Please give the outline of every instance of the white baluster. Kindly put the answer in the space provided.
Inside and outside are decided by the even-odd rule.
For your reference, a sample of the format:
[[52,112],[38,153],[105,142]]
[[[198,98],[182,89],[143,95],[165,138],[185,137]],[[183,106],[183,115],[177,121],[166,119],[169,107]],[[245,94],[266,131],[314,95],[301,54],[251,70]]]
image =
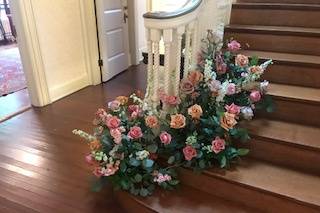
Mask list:
[[154,89],[153,80],[154,76],[153,75],[153,57],[152,42],[150,36],[150,30],[148,29],[146,29],[147,48],[148,54],[148,58],[147,73],[148,77],[147,78],[147,88],[145,98],[147,103],[148,103],[153,96]]
[[160,55],[159,44],[161,37],[161,31],[157,29],[151,29],[151,39],[153,43],[154,47],[154,58],[153,77],[153,86],[154,84],[153,93],[153,106],[155,107],[159,105],[159,89],[160,63]]
[[197,19],[194,23],[194,27],[192,33],[192,61],[193,64],[197,64],[197,60],[198,48],[198,21]]
[[170,83],[172,70],[171,72],[170,68],[171,70],[170,64],[171,66],[171,46],[173,39],[173,30],[171,29],[165,29],[163,33],[163,37],[165,46],[165,51],[164,60],[165,58],[164,65],[164,90],[166,94],[171,95],[171,85]]
[[182,42],[182,36],[185,31],[185,27],[183,26],[178,28],[177,29],[177,41],[176,58],[176,63],[175,78],[173,82],[175,94],[177,96],[179,96],[180,79],[181,71],[181,60]]
[[190,56],[191,40],[191,36],[192,32],[193,24],[190,23],[187,27],[186,32],[185,46],[184,63],[184,71],[183,78],[186,78],[188,74],[189,70],[190,63],[190,59],[191,55]]

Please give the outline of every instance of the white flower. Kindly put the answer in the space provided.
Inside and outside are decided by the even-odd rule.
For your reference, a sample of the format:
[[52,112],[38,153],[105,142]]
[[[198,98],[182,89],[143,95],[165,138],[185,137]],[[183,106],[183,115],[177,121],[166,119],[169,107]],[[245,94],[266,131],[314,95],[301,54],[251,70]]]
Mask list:
[[222,102],[227,93],[227,89],[229,85],[229,82],[227,81],[225,81],[222,85],[220,90],[218,91],[218,95],[216,99],[217,103]]
[[211,60],[207,59],[206,62],[204,70],[204,78],[206,82],[207,82],[212,79],[214,79],[215,81],[216,76],[214,72],[212,72],[212,66],[213,62]]
[[249,120],[251,120],[252,119],[254,115],[253,111],[251,107],[242,107],[241,109],[241,113],[244,119]]
[[266,81],[261,82],[260,85],[260,89],[262,93],[266,93],[268,90],[269,82],[265,80]]
[[218,92],[221,88],[221,82],[217,80],[213,80],[209,82],[208,86],[211,92]]
[[136,159],[139,160],[143,160],[147,158],[150,154],[148,151],[144,150],[142,151],[140,151],[136,152]]

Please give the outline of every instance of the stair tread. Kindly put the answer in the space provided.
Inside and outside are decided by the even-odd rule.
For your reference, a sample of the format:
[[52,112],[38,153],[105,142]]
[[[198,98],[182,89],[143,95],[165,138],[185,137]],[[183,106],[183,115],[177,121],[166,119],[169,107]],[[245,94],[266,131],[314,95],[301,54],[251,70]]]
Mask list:
[[251,135],[260,137],[267,138],[284,142],[294,145],[304,146],[305,148],[316,149],[320,151],[320,144],[318,140],[320,137],[320,128],[316,127],[299,124],[282,121],[279,121],[267,119],[257,119],[245,124],[249,130]]
[[233,3],[233,8],[240,8],[259,9],[279,9],[298,10],[320,10],[320,5],[316,4],[312,4],[294,3],[262,3],[264,2],[259,3],[255,2],[251,3],[235,2],[237,3]]
[[259,56],[259,58],[266,59],[272,59],[276,62],[279,61],[284,62],[303,63],[311,64],[320,66],[320,56],[309,55],[297,54],[284,53],[274,52],[265,51],[247,50],[241,50],[241,53],[250,56]]
[[252,32],[274,33],[281,34],[289,34],[287,33],[293,34],[315,36],[320,36],[320,29],[318,28],[312,28],[298,27],[280,26],[252,25],[232,24],[229,25],[225,27],[228,30],[235,30],[247,32],[251,31]]
[[204,172],[207,175],[217,177],[249,187],[255,188],[255,190],[259,190],[276,195],[284,197],[288,199],[303,203],[315,207],[319,208],[320,204],[320,177],[318,176],[301,172],[288,168],[279,166],[258,160],[248,158],[243,161],[233,170],[222,173],[217,169],[212,169]]
[[216,197],[191,187],[183,185],[182,184],[179,188],[173,191],[156,190],[156,191],[152,196],[144,198],[140,197],[136,197],[128,194],[133,199],[137,202],[154,211],[164,213],[168,212],[183,213],[192,212],[210,213],[217,212],[221,213],[238,212],[255,212],[257,211],[233,202],[227,201],[222,198]]
[[270,86],[268,94],[278,97],[289,99],[300,100],[300,101],[311,102],[315,104],[320,104],[320,89],[298,86],[294,86],[288,85],[271,83]]

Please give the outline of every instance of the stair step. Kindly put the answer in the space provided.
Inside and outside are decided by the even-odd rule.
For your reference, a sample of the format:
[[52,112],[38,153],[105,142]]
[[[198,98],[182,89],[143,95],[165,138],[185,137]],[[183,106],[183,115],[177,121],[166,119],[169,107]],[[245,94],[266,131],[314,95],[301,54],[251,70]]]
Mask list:
[[316,56],[295,54],[280,53],[274,52],[258,51],[244,50],[240,52],[245,55],[252,56],[259,56],[262,60],[273,59],[274,64],[268,68],[263,77],[271,82],[283,84],[320,88],[320,78],[318,77],[320,73],[320,57]]
[[320,4],[320,0],[237,0],[237,2],[242,3],[279,3],[296,4]]
[[152,213],[156,212],[163,213],[173,213],[171,212],[180,213],[192,213],[196,212],[203,213],[212,213],[216,212],[223,213],[237,212],[242,213],[257,212],[257,211],[230,201],[227,201],[223,199],[198,190],[191,187],[186,186],[182,185],[176,190],[172,191],[168,191],[158,190],[151,196],[146,198],[138,197],[132,195],[128,193],[120,191],[115,192],[116,197],[122,208],[127,212],[137,213],[135,212]]
[[250,156],[259,159],[301,170],[311,172],[320,175],[320,165],[314,162],[320,162],[320,144],[318,140],[320,137],[320,128],[281,121],[261,119],[257,119],[245,124],[245,126],[249,129],[252,142],[247,145],[250,149]]
[[276,3],[234,3],[232,8],[231,19],[230,24],[255,25],[263,25],[286,26],[298,27],[319,28],[320,26],[320,22],[318,21],[320,18],[320,5],[314,4],[298,4]]
[[273,97],[276,107],[275,112],[271,113],[257,113],[261,117],[265,117],[278,120],[282,120],[291,122],[304,124],[309,125],[320,126],[320,119],[319,121],[320,113],[320,89],[310,88],[305,87],[293,86],[278,84],[271,84],[270,87],[269,94]]
[[276,52],[299,54],[314,55],[320,55],[320,49],[316,48],[320,43],[320,29],[312,28],[290,27],[268,26],[244,25],[230,25],[225,27],[225,38],[233,38],[244,44],[248,43],[248,49],[252,50],[256,50]]
[[252,159],[247,159],[242,162],[236,168],[229,171],[225,171],[217,169],[206,171],[202,174],[198,175],[187,169],[181,169],[181,178],[184,183],[216,196],[226,197],[229,199],[238,201],[242,203],[248,203],[266,212],[320,212],[320,178],[317,176],[274,165],[269,163]]

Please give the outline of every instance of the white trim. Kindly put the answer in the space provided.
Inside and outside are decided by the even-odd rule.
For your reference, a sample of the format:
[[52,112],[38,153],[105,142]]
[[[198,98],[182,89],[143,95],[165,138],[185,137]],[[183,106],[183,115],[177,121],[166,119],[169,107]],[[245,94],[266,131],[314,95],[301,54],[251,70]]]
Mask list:
[[87,74],[81,75],[83,76],[78,77],[71,81],[68,81],[68,82],[54,87],[50,89],[50,94],[52,98],[52,102],[56,101],[73,93],[79,90],[88,86],[89,84],[88,80],[89,78]]
[[24,71],[26,76],[28,87],[29,94],[31,101],[32,105],[37,106],[44,106],[51,103],[48,88],[47,82],[44,70],[44,66],[42,56],[41,49],[38,38],[38,34],[31,0],[11,0],[10,3],[15,24],[19,38],[18,43],[22,61]]

